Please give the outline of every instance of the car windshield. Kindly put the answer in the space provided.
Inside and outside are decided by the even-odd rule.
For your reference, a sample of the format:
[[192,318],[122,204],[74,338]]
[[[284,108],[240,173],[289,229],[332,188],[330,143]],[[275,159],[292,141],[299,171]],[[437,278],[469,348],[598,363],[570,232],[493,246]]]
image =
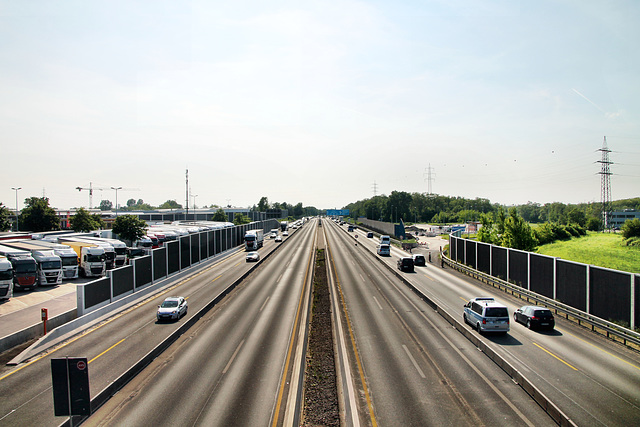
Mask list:
[[486,317],[508,317],[508,312],[506,308],[502,307],[488,307],[486,311]]
[[161,306],[163,308],[168,308],[177,307],[178,305],[178,301],[176,300],[170,300],[168,301],[164,301]]

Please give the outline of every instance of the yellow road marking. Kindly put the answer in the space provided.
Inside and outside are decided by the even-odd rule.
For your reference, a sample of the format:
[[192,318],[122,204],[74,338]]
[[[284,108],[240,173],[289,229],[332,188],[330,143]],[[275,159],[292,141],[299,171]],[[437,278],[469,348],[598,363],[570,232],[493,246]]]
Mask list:
[[546,349],[534,342],[533,344],[550,355],[558,360],[571,368],[576,371],[578,371],[579,370],[570,364]]
[[[184,279],[172,286],[157,294],[153,295],[147,299],[133,306],[122,312],[117,313],[111,318],[102,323],[95,326],[81,333],[77,336],[50,350],[46,350],[41,356],[35,358],[3,376],[0,377],[0,381],[1,381],[27,367],[45,357],[63,348],[90,333],[105,326],[131,310],[138,308],[165,294],[198,276],[212,269],[224,261],[223,259],[209,267]],[[221,275],[212,280],[212,282],[221,277]]]
[[336,277],[336,282],[342,303],[345,317],[345,321],[348,327],[351,342],[362,385],[365,395],[373,427],[377,427],[377,420],[376,420],[370,396],[364,375],[363,369],[359,354],[356,345],[355,339],[351,325],[351,322],[346,308],[346,304],[334,260],[330,245],[327,241],[326,245],[329,249],[329,253],[331,258],[331,262],[333,266],[334,273]]
[[91,363],[118,345],[124,341],[125,341],[126,338],[123,338],[115,344],[110,347],[89,361],[88,363]]
[[569,335],[583,342],[592,346],[606,354],[619,360],[635,368],[640,370],[640,367],[609,352],[596,345],[584,340],[577,336],[563,330],[562,333],[565,334]]
[[305,289],[307,282],[311,263],[315,249],[315,248],[311,250],[305,274],[302,290],[301,292],[296,315],[294,327],[291,334],[289,349],[288,350],[285,365],[280,386],[272,424],[274,427],[278,425],[279,412],[282,404],[282,400],[286,379],[288,375],[288,371],[291,357],[293,352],[293,346],[298,329],[299,324],[299,320],[301,313],[304,299]]

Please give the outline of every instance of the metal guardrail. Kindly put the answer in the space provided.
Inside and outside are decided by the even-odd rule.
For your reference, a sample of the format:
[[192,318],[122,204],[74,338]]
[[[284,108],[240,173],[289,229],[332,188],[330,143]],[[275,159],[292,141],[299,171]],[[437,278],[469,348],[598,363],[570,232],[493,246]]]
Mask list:
[[520,297],[525,296],[527,301],[532,300],[554,310],[558,314],[563,314],[566,319],[574,318],[579,325],[586,324],[591,326],[592,331],[601,333],[607,337],[621,342],[625,345],[632,343],[640,348],[640,334],[629,329],[589,314],[585,312],[547,297],[546,297],[480,271],[446,257],[444,257],[445,261],[449,266],[495,287],[502,288],[514,295],[517,293]]

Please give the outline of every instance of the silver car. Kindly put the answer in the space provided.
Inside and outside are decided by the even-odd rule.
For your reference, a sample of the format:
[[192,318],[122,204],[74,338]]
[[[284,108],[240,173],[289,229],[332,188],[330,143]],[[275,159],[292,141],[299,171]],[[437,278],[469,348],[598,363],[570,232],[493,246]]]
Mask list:
[[164,300],[162,304],[158,306],[157,315],[157,321],[168,320],[177,320],[181,317],[187,313],[187,300],[183,297],[169,297]]
[[260,257],[259,253],[257,252],[248,252],[246,256],[246,262],[255,262],[259,261]]

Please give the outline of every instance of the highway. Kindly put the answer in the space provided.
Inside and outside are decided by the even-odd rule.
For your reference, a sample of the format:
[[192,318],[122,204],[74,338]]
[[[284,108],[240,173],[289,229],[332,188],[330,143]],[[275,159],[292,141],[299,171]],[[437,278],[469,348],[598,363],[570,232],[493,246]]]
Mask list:
[[221,304],[201,319],[199,323],[173,345],[91,417],[84,425],[208,425],[235,426],[282,425],[286,412],[289,390],[286,386],[296,374],[294,367],[294,353],[301,324],[307,320],[304,314],[308,309],[305,303],[309,297],[315,230],[308,224],[286,240],[278,254],[262,266]]
[[[462,304],[476,296],[492,296],[513,311],[525,302],[451,270],[430,264],[411,273],[398,273],[394,261],[404,253],[394,248],[391,257],[379,258],[375,253],[376,239],[368,239],[358,230],[358,246],[353,234],[325,219],[319,228],[315,219],[278,244],[267,238],[260,252],[264,261],[249,274],[255,264],[245,263],[243,249],[222,260],[202,265],[194,275],[178,280],[169,289],[136,305],[39,357],[0,373],[0,426],[58,426],[66,418],[53,416],[50,359],[68,356],[88,357],[92,397],[96,396],[186,322],[196,323],[101,407],[82,425],[153,425],[161,423],[184,425],[297,425],[296,410],[299,398],[300,367],[304,364],[303,345],[316,232],[326,241],[336,311],[341,321],[339,352],[345,352],[350,378],[342,378],[350,425],[554,425],[553,420],[495,363],[401,280],[399,275],[435,302],[439,309],[462,322]],[[536,332],[514,322],[508,335],[480,335],[468,325],[463,326],[524,375],[577,425],[636,425],[640,419],[640,355],[557,316],[555,332]],[[156,306],[169,295],[184,295],[189,301],[189,314],[175,323],[156,323]],[[195,315],[225,289],[247,274],[237,287],[198,320]]]
[[[533,331],[518,323],[511,321],[511,330],[506,336],[489,334],[482,336],[473,332],[502,357],[519,371],[553,402],[577,425],[617,425],[621,426],[636,425],[640,419],[640,354],[564,319],[556,315],[556,327],[554,331]],[[414,273],[398,273],[437,304],[440,309],[462,322],[463,304],[470,299],[479,296],[492,296],[507,306],[511,314],[526,302],[447,268],[443,269],[436,263],[416,268]],[[367,250],[367,255],[375,256],[375,239],[367,239],[360,233],[358,248]],[[407,254],[394,248],[391,257],[380,258],[394,270],[397,257]],[[342,232],[354,242],[353,233]],[[471,325],[464,326],[471,331]]]
[[[189,320],[210,301],[255,265],[245,262],[243,249],[234,255],[207,267],[200,272],[178,282],[161,294],[147,300],[39,357],[9,370],[5,369],[0,376],[0,426],[32,425],[56,426],[65,420],[61,417],[54,417],[51,383],[50,359],[68,356],[88,357],[91,397],[96,396],[185,322]],[[256,305],[254,291],[266,296],[259,303],[260,312],[253,312],[254,317],[246,315],[245,303],[233,304],[234,297],[230,295],[220,307],[237,307],[234,313],[216,316],[225,325],[209,328],[209,318],[203,318],[182,339],[190,340],[193,334],[200,332],[219,334],[215,342],[207,345],[203,355],[213,357],[217,360],[226,357],[225,365],[236,350],[238,358],[243,360],[251,349],[254,353],[252,357],[257,370],[260,365],[278,377],[283,365],[281,361],[275,362],[278,369],[274,370],[272,365],[266,366],[260,362],[275,346],[281,349],[283,337],[289,337],[293,327],[278,322],[291,321],[291,317],[283,316],[284,305],[300,303],[300,291],[297,297],[292,296],[295,290],[284,288],[296,277],[306,273],[311,234],[302,228],[286,239],[279,250],[287,249],[293,251],[283,257],[291,262],[282,263],[282,276],[261,275],[262,279],[250,278],[235,290]],[[188,298],[189,314],[176,323],[157,323],[155,316],[156,308],[165,297],[171,295],[181,295]],[[257,342],[246,336],[242,346],[224,345],[229,339],[244,334],[238,325],[254,325]],[[189,374],[196,377],[202,374],[199,369],[208,367],[211,362],[192,364],[198,369],[189,369]],[[260,249],[263,257],[279,244],[267,239],[264,248]],[[265,400],[259,381],[245,390],[249,396],[253,388],[260,392],[259,400]],[[271,413],[276,393],[270,389],[266,409]],[[276,324],[264,323],[265,316],[269,316]],[[236,375],[238,369],[233,367],[227,376]],[[194,397],[191,391],[183,392],[184,397]],[[249,416],[246,410],[238,410],[238,414]],[[162,369],[162,376],[169,375],[169,370]],[[269,288],[274,295],[264,295]],[[222,381],[220,389],[228,390]],[[218,314],[218,307],[210,313]],[[186,371],[175,371],[184,376]],[[269,263],[270,269],[278,263]],[[302,279],[297,285],[302,287]]]
[[344,335],[354,337],[346,343],[350,348],[351,372],[359,372],[358,363],[362,364],[362,378],[354,377],[354,387],[360,390],[360,396],[371,396],[358,402],[360,425],[554,425],[553,420],[516,384],[500,368],[487,358],[437,313],[420,299],[383,266],[371,259],[372,255],[355,246],[354,241],[330,221],[323,221],[336,277],[342,295]]

